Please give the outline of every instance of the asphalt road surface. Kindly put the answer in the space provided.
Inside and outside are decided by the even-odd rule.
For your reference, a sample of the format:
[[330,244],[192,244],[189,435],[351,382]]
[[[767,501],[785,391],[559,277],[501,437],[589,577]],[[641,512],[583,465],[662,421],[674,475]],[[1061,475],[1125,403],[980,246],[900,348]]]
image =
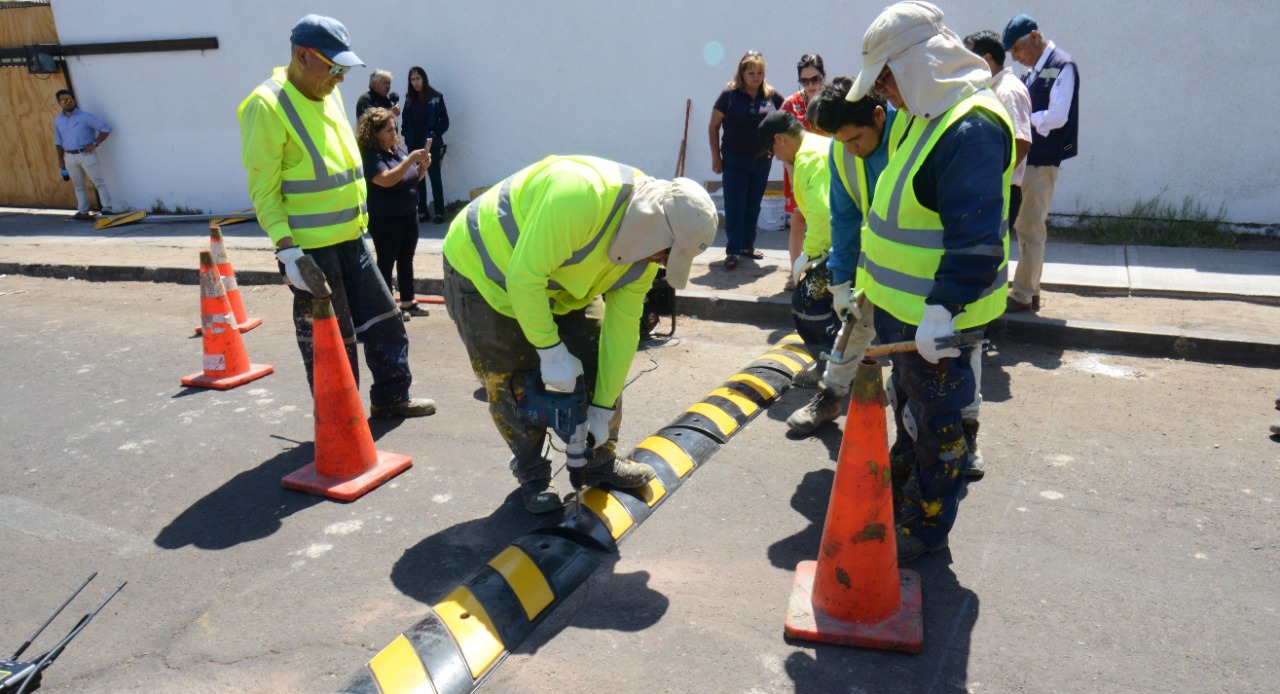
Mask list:
[[[1267,435],[1280,385],[1276,371],[1001,344],[993,346],[985,376],[981,444],[988,462],[987,479],[970,487],[948,550],[914,563],[923,579],[925,644],[917,656],[789,642],[781,631],[795,564],[817,554],[841,432],[831,425],[807,441],[787,439],[783,419],[812,392],[791,390],[698,470],[609,560],[495,670],[483,692],[735,692],[1280,691],[1280,586],[1273,577],[1280,562],[1280,445]],[[413,468],[354,503],[345,504],[280,489],[279,478],[313,460],[311,406],[282,287],[249,287],[245,304],[265,324],[244,336],[251,360],[276,366],[275,375],[227,392],[188,390],[178,380],[201,367],[196,286],[95,283],[0,276],[0,436],[1,656],[14,650],[92,570],[101,575],[27,653],[43,650],[122,580],[129,584],[46,673],[44,692],[321,692],[333,690],[452,588],[514,539],[547,521],[523,513],[497,436],[444,307],[408,323],[416,393],[439,401],[437,416],[374,427],[378,448],[414,456]],[[626,394],[625,448],[657,430],[759,355],[789,330],[680,319],[675,339],[639,353]]]

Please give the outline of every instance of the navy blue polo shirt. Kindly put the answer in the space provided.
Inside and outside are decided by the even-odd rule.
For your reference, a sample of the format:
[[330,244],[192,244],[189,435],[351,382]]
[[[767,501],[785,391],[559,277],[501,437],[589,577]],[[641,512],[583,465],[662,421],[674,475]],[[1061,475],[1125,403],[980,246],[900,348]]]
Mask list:
[[780,109],[785,99],[775,91],[771,97],[765,97],[763,87],[754,99],[743,91],[732,89],[725,89],[717,99],[713,108],[725,115],[722,125],[721,155],[739,155],[756,156],[757,128],[767,114]]

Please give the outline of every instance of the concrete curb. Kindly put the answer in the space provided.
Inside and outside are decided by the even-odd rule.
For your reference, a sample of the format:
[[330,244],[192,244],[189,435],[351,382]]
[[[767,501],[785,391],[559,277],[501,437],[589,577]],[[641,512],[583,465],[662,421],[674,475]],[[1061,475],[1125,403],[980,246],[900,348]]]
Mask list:
[[[1149,327],[1076,320],[1049,319],[1031,315],[1005,315],[993,322],[989,331],[990,338],[1070,349],[1097,349],[1140,356],[1182,359],[1201,362],[1270,367],[1280,364],[1280,338],[1155,327]],[[676,303],[678,315],[714,321],[749,323],[791,329],[790,299],[719,292],[679,291]],[[160,267],[39,264],[0,262],[0,273],[47,278],[98,281],[144,281],[195,285],[199,283],[199,269]],[[280,274],[271,271],[248,270],[235,272],[241,285],[282,284]],[[441,295],[442,278],[421,278],[415,284],[420,294]],[[1231,299],[1227,296],[1210,296],[1179,293],[1183,299]],[[1103,289],[1098,295],[1111,293]]]

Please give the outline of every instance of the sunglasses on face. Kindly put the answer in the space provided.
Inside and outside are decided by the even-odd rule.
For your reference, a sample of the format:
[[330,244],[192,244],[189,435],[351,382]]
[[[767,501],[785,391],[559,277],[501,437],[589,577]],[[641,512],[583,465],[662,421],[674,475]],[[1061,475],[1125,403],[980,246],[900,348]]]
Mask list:
[[338,66],[318,51],[308,47],[307,49],[322,60],[325,64],[329,66],[329,74],[333,76],[341,76],[349,72],[351,68],[347,66]]
[[821,85],[824,81],[825,75],[821,74],[811,78],[799,78],[798,81],[802,87],[815,86]]
[[58,103],[64,104],[69,103],[75,102],[73,97],[61,97],[57,99]]

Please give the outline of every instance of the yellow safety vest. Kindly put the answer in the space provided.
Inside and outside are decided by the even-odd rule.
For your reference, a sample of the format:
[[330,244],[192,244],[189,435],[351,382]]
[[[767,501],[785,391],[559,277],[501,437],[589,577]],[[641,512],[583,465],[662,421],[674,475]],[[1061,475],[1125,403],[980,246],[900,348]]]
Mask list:
[[638,326],[644,299],[660,266],[655,263],[616,264],[609,258],[608,249],[625,213],[639,169],[590,156],[550,156],[514,174],[470,203],[463,214],[456,215],[444,240],[443,252],[452,268],[472,281],[493,310],[517,320],[527,341],[536,348],[551,347],[560,340],[554,317],[584,308],[597,297],[608,293],[601,335],[595,404],[612,407],[620,394],[638,342]]
[[287,81],[287,68],[276,68],[271,78],[259,85],[239,106],[240,115],[252,101],[260,100],[280,119],[290,139],[286,153],[245,151],[246,165],[259,158],[268,159],[281,170],[279,194],[287,214],[289,231],[294,243],[304,248],[326,247],[358,238],[367,226],[366,186],[360,154],[337,89],[319,103],[308,99]]
[[[839,180],[862,214],[864,229],[866,224],[867,211],[869,207],[869,184],[864,159],[849,153],[842,143],[836,143],[835,151],[839,153],[834,158],[834,164]],[[888,158],[892,159],[897,143],[905,132],[907,117],[898,117],[896,114],[890,127],[890,133],[885,144],[888,148]],[[856,172],[857,189],[855,191],[849,170]]]
[[971,250],[1002,256],[996,280],[956,319],[955,328],[960,329],[986,324],[1003,313],[1005,306],[1004,290],[1008,280],[1008,194],[1013,168],[1013,128],[1004,106],[990,89],[984,89],[961,101],[939,117],[928,121],[899,113],[893,129],[897,135],[899,122],[909,121],[900,129],[906,131],[880,178],[864,230],[857,282],[877,308],[886,310],[904,323],[918,325],[923,317],[924,301],[933,289],[937,270],[945,253],[943,227],[939,214],[923,206],[916,198],[912,181],[934,146],[949,127],[974,109],[981,108],[998,118],[1005,126],[1009,135],[1011,156],[1003,172],[1004,200],[1000,230],[1001,246]]
[[811,258],[817,258],[831,249],[830,204],[829,200],[830,172],[828,164],[828,155],[831,145],[831,138],[805,132],[795,158],[792,185],[793,193],[797,203],[807,222],[807,227],[803,243],[803,252]]

